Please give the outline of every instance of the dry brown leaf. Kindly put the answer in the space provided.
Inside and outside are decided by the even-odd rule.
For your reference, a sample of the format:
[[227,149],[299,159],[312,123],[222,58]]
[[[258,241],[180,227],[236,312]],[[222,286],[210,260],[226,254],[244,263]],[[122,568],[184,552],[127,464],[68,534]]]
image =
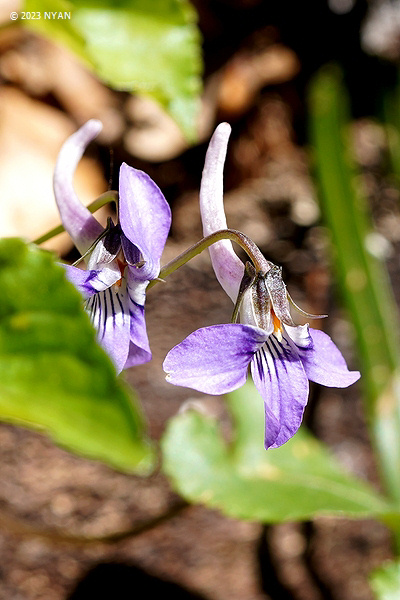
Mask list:
[[118,95],[106,86],[87,70],[82,63],[63,47],[27,32],[14,39],[14,44],[8,44],[0,57],[0,73],[6,81],[20,88],[32,96],[39,97],[52,94],[65,110],[78,124],[82,124],[91,118],[99,118],[103,124],[103,130],[99,138],[104,143],[112,143],[122,135],[125,125],[125,121],[121,109]]
[[226,115],[239,116],[248,110],[254,101],[256,95],[263,86],[282,83],[291,79],[299,71],[299,62],[295,53],[281,44],[275,44],[253,54],[241,50],[223,67],[218,96],[218,108]]
[[[0,237],[17,236],[32,240],[59,224],[59,217],[54,198],[52,183],[53,172],[58,152],[63,142],[76,128],[68,118],[58,110],[28,97],[13,87],[3,87],[0,92],[0,205],[1,209],[0,230]],[[74,184],[78,195],[86,205],[106,190],[107,186],[97,162],[84,157],[78,167]],[[72,244],[67,234],[63,234],[46,243],[45,247],[64,253],[71,248]],[[103,211],[102,216],[96,215],[105,224],[107,211]]]

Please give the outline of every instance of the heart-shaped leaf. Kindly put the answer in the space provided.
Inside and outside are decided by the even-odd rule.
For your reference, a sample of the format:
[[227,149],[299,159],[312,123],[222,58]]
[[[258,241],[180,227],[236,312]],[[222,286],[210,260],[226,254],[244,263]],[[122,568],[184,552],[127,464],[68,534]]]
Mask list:
[[118,379],[111,361],[97,343],[94,330],[83,308],[81,294],[66,280],[64,269],[56,264],[49,253],[16,239],[0,239],[0,287],[1,291],[0,310],[0,420],[42,430],[67,449],[103,461],[126,472],[149,473],[153,462],[153,450],[144,436],[142,418],[133,398]]
[[269,522],[307,519],[321,514],[338,514],[360,517],[390,513],[392,508],[369,485],[345,473],[322,444],[303,429],[282,447],[265,451],[263,446],[264,432],[263,402],[251,382],[225,397],[234,420],[234,439],[230,444],[224,440],[215,421],[191,409],[171,419],[162,441],[163,468],[178,492],[190,502],[203,503],[210,507],[217,508],[229,516]]

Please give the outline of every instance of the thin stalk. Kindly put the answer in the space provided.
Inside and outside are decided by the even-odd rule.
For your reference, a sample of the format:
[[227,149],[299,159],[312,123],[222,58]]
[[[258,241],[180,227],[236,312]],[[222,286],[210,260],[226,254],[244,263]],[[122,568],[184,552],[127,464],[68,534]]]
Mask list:
[[150,282],[148,289],[152,287],[158,282],[163,280],[169,275],[185,264],[190,260],[213,244],[222,240],[227,239],[237,243],[247,254],[253,263],[256,271],[264,274],[270,270],[272,263],[267,261],[257,246],[251,239],[241,232],[233,229],[224,229],[213,233],[205,237],[172,260],[160,269],[160,273],[158,278]]
[[[118,201],[118,192],[111,190],[101,195],[91,203],[87,207],[90,212],[93,213],[109,203]],[[33,242],[34,244],[39,245],[60,234],[65,231],[64,225],[60,224],[45,234],[37,238]]]

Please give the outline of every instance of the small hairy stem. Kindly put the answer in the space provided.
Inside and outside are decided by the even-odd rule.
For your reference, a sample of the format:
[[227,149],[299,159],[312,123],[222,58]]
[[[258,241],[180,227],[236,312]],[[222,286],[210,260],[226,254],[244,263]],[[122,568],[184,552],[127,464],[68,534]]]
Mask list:
[[[110,190],[101,195],[91,203],[87,207],[90,212],[94,213],[105,205],[109,203],[118,201],[118,192]],[[60,234],[65,231],[64,225],[60,224],[45,234],[41,236],[33,241],[34,244],[39,245]]]
[[161,268],[159,278],[150,282],[148,289],[152,287],[159,281],[164,279],[197,255],[213,244],[222,240],[228,239],[238,244],[247,254],[255,267],[256,271],[264,274],[270,270],[272,263],[267,260],[253,241],[240,231],[231,229],[224,229],[215,232],[205,237],[182,253]]

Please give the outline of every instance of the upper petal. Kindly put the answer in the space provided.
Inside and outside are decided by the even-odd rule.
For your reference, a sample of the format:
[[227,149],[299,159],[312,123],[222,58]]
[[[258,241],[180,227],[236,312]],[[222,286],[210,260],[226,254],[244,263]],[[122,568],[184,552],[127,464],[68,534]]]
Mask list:
[[120,170],[119,193],[119,219],[122,230],[126,237],[141,253],[145,263],[138,274],[139,278],[151,280],[158,276],[160,268],[160,260],[170,228],[171,220],[171,210],[161,191],[148,175],[123,163]]
[[103,232],[103,228],[91,213],[79,200],[74,190],[73,181],[75,170],[87,146],[98,134],[102,128],[101,122],[92,118],[75,133],[69,137],[63,145],[58,156],[54,172],[53,183],[55,197],[63,225],[81,254],[85,253],[91,245],[99,236]]
[[265,414],[265,448],[274,448],[282,445],[295,434],[301,423],[305,406],[307,402],[309,389],[307,377],[295,347],[284,338],[280,344],[275,336],[270,336],[266,342],[253,358],[251,365],[252,377],[257,388],[264,400]]
[[344,358],[336,346],[328,335],[321,331],[309,328],[309,332],[313,342],[312,346],[308,348],[298,348],[299,355],[303,364],[307,376],[310,380],[328,387],[347,387],[357,381],[360,377],[359,371],[349,371]]
[[[203,234],[206,236],[219,230],[226,229],[227,225],[223,201],[223,172],[231,126],[227,123],[221,123],[216,129],[210,141],[206,155],[200,190],[200,208],[203,227]],[[209,247],[210,256],[216,276],[224,290],[235,304],[244,271],[244,265],[235,253],[230,240],[222,240]]]
[[248,365],[253,355],[266,339],[265,332],[259,328],[238,324],[224,324],[202,328],[194,332],[179,344],[170,350],[165,359],[163,367],[167,374],[166,380],[173,384],[192,388],[199,391],[215,395],[227,393],[243,385],[246,381]]

